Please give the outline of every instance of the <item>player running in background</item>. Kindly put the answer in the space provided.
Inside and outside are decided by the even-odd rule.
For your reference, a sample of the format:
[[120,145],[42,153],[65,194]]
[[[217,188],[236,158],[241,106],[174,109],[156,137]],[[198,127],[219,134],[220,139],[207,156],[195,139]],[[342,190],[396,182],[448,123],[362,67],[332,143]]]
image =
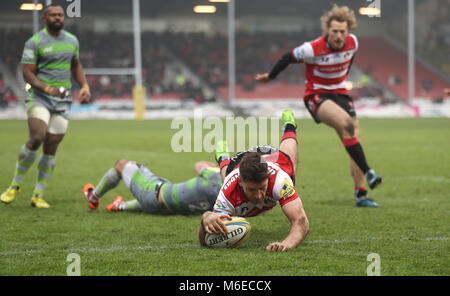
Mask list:
[[90,101],[90,92],[79,57],[79,44],[76,37],[63,29],[64,23],[64,11],[60,5],[50,5],[45,8],[43,18],[46,28],[35,34],[25,43],[22,59],[22,63],[24,80],[31,86],[26,102],[29,132],[29,139],[20,149],[19,158],[16,164],[16,168],[13,180],[10,186],[0,197],[1,202],[8,204],[14,200],[20,191],[26,174],[37,157],[38,150],[43,143],[43,153],[38,160],[38,172],[37,181],[32,196],[31,205],[40,208],[49,208],[50,206],[43,198],[45,190],[52,174],[55,164],[55,153],[67,130],[70,108],[72,101],[71,86],[71,77],[81,86],[80,95],[81,104]]
[[107,212],[126,211],[143,211],[149,214],[178,214],[182,215],[199,214],[212,209],[219,191],[222,185],[222,179],[219,172],[219,168],[214,164],[204,161],[196,163],[194,168],[198,176],[187,181],[175,184],[163,178],[156,176],[146,167],[135,162],[121,159],[115,164],[114,168],[110,168],[95,187],[90,184],[86,184],[83,189],[83,193],[87,200],[91,209],[98,209],[99,205],[99,200],[104,194],[118,185],[122,179],[129,190],[136,199],[129,201],[124,201],[121,196],[117,196],[112,203],[107,206]]
[[356,19],[353,11],[346,6],[339,7],[335,4],[332,9],[323,15],[321,19],[324,35],[316,40],[305,43],[282,56],[269,73],[257,74],[255,79],[260,82],[267,82],[273,79],[291,63],[305,63],[306,71],[306,90],[304,96],[304,103],[317,124],[321,122],[335,129],[350,157],[350,172],[354,182],[354,195],[356,199],[356,205],[360,207],[379,207],[377,203],[368,197],[365,185],[365,179],[370,188],[374,189],[382,180],[381,176],[377,175],[374,170],[369,167],[360,140],[360,125],[356,115],[352,100],[345,87],[345,81],[355,54],[358,48],[358,41],[355,35],[349,34],[349,30],[356,27]]
[[279,203],[283,212],[291,223],[291,228],[287,237],[282,242],[272,242],[265,249],[269,251],[285,251],[299,245],[306,237],[309,231],[309,223],[300,198],[294,186],[296,169],[298,160],[298,152],[296,132],[296,125],[294,117],[290,110],[285,110],[282,115],[283,133],[279,150],[267,146],[263,146],[241,153],[230,159],[225,151],[219,152],[217,159],[220,163],[221,170],[226,172],[229,166],[231,170],[226,176],[222,187],[217,198],[213,211],[208,211],[203,214],[198,234],[201,246],[205,246],[205,233],[219,233],[226,235],[226,227],[222,220],[231,218],[231,216],[250,217],[256,216],[272,209]]

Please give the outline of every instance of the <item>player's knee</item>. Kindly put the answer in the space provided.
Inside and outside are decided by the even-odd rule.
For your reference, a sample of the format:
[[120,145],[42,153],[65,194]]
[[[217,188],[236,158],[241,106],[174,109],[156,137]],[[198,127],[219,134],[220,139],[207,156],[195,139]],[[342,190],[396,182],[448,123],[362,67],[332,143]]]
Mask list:
[[196,162],[194,166],[194,170],[199,176],[200,174],[201,173],[204,168],[205,170],[205,168],[210,166],[208,162],[204,161],[198,161],[200,162]]
[[200,171],[201,171],[203,162],[196,162],[194,165],[194,170],[198,175]]
[[44,142],[44,144],[47,146],[58,146],[61,141],[62,141],[63,137],[63,135],[49,135],[49,134],[45,137]]
[[45,135],[43,134],[37,133],[33,133],[35,134],[31,134],[29,139],[28,143],[32,150],[36,150],[37,149],[41,146],[45,139]]
[[348,118],[345,120],[344,127],[345,131],[351,136],[353,136],[355,132],[355,126],[352,118]]
[[115,170],[121,175],[123,170],[125,166],[129,161],[124,159],[121,159],[117,161],[114,166]]

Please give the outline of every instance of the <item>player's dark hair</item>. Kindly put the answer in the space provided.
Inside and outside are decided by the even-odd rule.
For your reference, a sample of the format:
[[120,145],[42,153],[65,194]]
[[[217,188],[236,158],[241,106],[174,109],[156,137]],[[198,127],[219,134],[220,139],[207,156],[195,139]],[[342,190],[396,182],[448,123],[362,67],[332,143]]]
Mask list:
[[50,4],[46,6],[45,7],[43,13],[44,17],[46,15],[49,9],[49,8],[54,7],[59,7],[64,11],[63,7],[61,5],[57,4]]
[[266,161],[262,157],[259,153],[255,152],[247,152],[243,157],[240,163],[239,169],[242,180],[246,182],[260,183],[269,178],[270,175],[268,171],[268,166]]

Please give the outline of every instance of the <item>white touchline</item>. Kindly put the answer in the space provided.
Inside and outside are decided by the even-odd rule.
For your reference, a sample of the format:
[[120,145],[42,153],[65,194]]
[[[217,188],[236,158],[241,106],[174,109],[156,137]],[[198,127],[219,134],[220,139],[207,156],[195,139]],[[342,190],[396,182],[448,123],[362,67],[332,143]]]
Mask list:
[[155,251],[167,249],[174,249],[197,248],[201,247],[197,244],[180,244],[176,245],[165,245],[161,246],[159,245],[135,246],[114,246],[107,248],[84,248],[82,247],[66,249],[57,249],[53,250],[45,249],[16,250],[4,251],[0,252],[0,255],[19,255],[23,254],[46,253],[56,252],[63,253],[105,253],[127,251],[140,251],[153,250]]
[[[56,250],[42,249],[18,250],[1,251],[0,254],[4,256],[43,253],[49,254],[53,252],[64,253],[106,253],[128,251],[148,251],[146,250],[154,251],[176,249],[187,249],[185,248],[200,249],[199,245],[195,243],[185,243],[187,244],[167,245],[162,245],[130,246],[112,246],[108,248],[84,248],[82,247],[66,249],[54,249]],[[450,239],[450,237],[438,237],[416,238],[408,237],[394,238],[372,237],[373,238],[351,239],[330,239],[310,240],[306,240],[304,244],[331,244],[354,243],[372,241],[380,240],[399,241],[403,242],[412,239],[420,241],[446,241]],[[263,245],[268,242],[256,241],[248,242],[249,245]]]

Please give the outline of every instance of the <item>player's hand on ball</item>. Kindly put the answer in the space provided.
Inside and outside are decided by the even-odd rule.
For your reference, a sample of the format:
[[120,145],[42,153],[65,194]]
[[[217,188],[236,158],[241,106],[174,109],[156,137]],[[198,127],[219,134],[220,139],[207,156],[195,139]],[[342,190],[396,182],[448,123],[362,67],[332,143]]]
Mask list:
[[258,74],[255,76],[255,80],[260,81],[258,82],[262,82],[264,83],[270,81],[269,74],[270,73],[265,73],[263,74]]
[[210,213],[204,217],[203,224],[204,228],[206,232],[212,234],[216,234],[221,233],[219,234],[226,235],[227,233],[227,229],[225,225],[222,220],[225,219],[232,220],[231,216],[227,214],[223,214],[213,213],[212,212]]
[[83,85],[79,92],[80,96],[80,102],[81,104],[85,104],[89,102],[91,97],[91,95],[89,87],[86,83],[85,85]]
[[284,252],[288,250],[289,248],[285,244],[278,242],[272,242],[274,243],[270,243],[266,248],[267,251],[280,252]]

